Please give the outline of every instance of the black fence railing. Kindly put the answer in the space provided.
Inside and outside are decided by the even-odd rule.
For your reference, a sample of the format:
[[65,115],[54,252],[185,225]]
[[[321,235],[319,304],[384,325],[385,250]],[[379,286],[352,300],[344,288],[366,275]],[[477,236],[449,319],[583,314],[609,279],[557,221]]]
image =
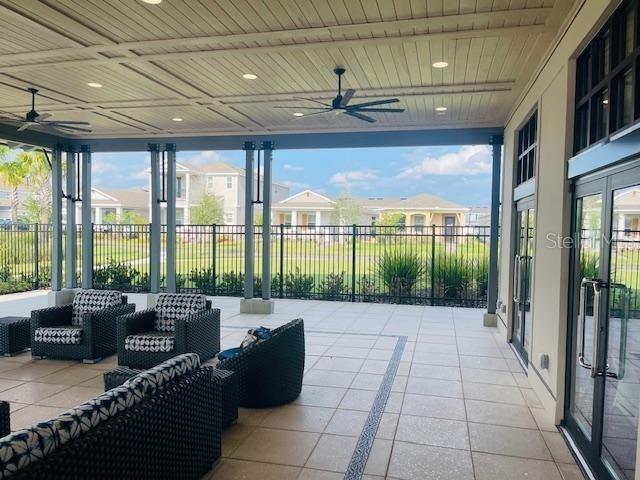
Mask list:
[[[373,302],[384,302],[481,307],[486,305],[489,246],[489,226],[464,227],[417,226],[409,227],[367,226],[296,226],[274,225],[272,229],[271,252],[272,277],[271,288],[273,297]],[[213,295],[241,296],[244,288],[244,226],[224,225],[179,225],[177,229],[176,258],[177,287],[181,291],[195,291]],[[150,225],[93,225],[93,283],[96,288],[112,288],[134,292],[149,291],[150,253]],[[0,278],[23,281],[22,290],[47,286],[50,281],[51,228],[47,225],[26,225],[0,231],[0,257],[3,267]],[[256,225],[254,232],[255,258],[254,293],[259,297],[262,286],[262,228]],[[162,284],[166,286],[165,231],[163,226],[161,264]],[[82,232],[78,226],[78,281],[80,281]]]

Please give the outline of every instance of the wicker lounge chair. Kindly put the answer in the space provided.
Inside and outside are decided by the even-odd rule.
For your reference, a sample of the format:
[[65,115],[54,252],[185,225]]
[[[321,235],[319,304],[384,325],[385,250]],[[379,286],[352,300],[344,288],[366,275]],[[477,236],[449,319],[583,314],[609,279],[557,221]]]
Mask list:
[[177,355],[192,352],[197,353],[203,361],[212,357],[220,350],[220,309],[211,309],[211,304],[204,295],[188,294],[159,294],[156,307],[120,317],[118,321],[117,334],[118,364],[133,368],[149,368]]
[[218,369],[234,371],[238,376],[239,388],[239,405],[248,408],[264,408],[286,404],[296,399],[301,392],[305,358],[304,323],[302,319],[297,319],[273,330],[269,339],[250,345],[234,356],[221,361],[217,365]]
[[33,356],[81,360],[90,363],[97,361],[116,352],[116,320],[118,316],[136,311],[134,305],[127,304],[127,297],[116,291],[94,290],[89,289],[77,292],[71,304],[37,310],[31,312],[31,348]]

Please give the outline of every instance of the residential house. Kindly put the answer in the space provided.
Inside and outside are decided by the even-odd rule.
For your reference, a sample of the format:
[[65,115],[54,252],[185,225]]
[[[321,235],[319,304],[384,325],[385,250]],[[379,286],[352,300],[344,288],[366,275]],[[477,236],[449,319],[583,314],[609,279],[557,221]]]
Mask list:
[[[127,212],[134,213],[146,219],[148,215],[148,192],[142,188],[120,189],[112,189],[91,187],[92,222],[96,224],[114,223],[120,221]],[[81,204],[77,203],[76,217],[80,219],[81,211]]]
[[[236,225],[244,222],[245,184],[245,170],[223,162],[213,162],[201,165],[192,164],[187,162],[176,162],[176,224],[191,224],[190,212],[193,207],[197,206],[201,198],[205,194],[215,195],[221,202],[223,206],[223,223],[229,225]],[[284,183],[272,181],[272,201],[277,202],[289,196],[289,187]],[[161,204],[163,222],[166,217],[166,204]],[[254,186],[254,195],[257,195],[257,177]],[[261,212],[259,203],[255,211]],[[147,169],[150,185],[150,169]],[[146,200],[150,206],[149,193]]]
[[[412,197],[374,197],[366,198],[354,197],[353,202],[361,207],[362,212],[361,219],[355,223],[362,225],[374,225],[380,222],[383,215],[387,213],[400,213],[404,216],[400,223],[406,227],[406,232],[415,232],[422,231],[425,226],[432,225],[453,228],[465,225],[467,208],[441,198],[428,194],[420,194]],[[313,228],[317,226],[329,226],[338,224],[335,213],[338,203],[337,199],[311,190],[305,190],[272,205],[273,221],[288,227],[299,226]]]

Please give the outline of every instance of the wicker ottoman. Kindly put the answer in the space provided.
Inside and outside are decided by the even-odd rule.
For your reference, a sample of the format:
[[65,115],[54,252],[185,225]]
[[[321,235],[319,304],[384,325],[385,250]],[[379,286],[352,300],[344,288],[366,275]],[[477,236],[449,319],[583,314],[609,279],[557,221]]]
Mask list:
[[[235,422],[238,417],[238,402],[239,390],[238,377],[234,372],[230,371],[213,369],[212,374],[216,376],[222,383],[222,394],[223,428]],[[126,367],[119,367],[115,369],[104,373],[104,387],[106,391],[121,385],[129,379],[145,370],[141,369],[133,369]]]
[[10,356],[14,354],[19,353],[27,349],[31,346],[30,337],[30,319],[26,317],[9,316],[0,318],[0,353],[6,356]]

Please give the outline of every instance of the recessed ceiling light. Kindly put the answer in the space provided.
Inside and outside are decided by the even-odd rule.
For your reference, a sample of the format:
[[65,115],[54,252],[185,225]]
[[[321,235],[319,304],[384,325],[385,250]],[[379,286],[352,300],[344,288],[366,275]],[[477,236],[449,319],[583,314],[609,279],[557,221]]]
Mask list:
[[249,80],[253,80],[257,79],[257,75],[249,73],[246,73],[242,75],[242,77]]
[[183,120],[183,119],[179,117],[176,117],[172,118],[172,121],[177,122],[182,122]]
[[145,3],[155,5],[159,4],[163,1],[161,0],[141,0]]
[[294,111],[293,116],[297,117],[301,117],[304,116],[304,113],[300,112],[295,112]]
[[435,68],[444,68],[448,66],[449,65],[448,62],[444,61],[438,61],[436,62],[435,62],[431,65]]
[[95,82],[91,82],[87,83],[87,86],[94,88],[102,88],[103,85],[99,83]]
[[438,106],[440,107],[436,107],[435,110],[437,112],[445,112],[447,109],[447,107],[443,106]]

